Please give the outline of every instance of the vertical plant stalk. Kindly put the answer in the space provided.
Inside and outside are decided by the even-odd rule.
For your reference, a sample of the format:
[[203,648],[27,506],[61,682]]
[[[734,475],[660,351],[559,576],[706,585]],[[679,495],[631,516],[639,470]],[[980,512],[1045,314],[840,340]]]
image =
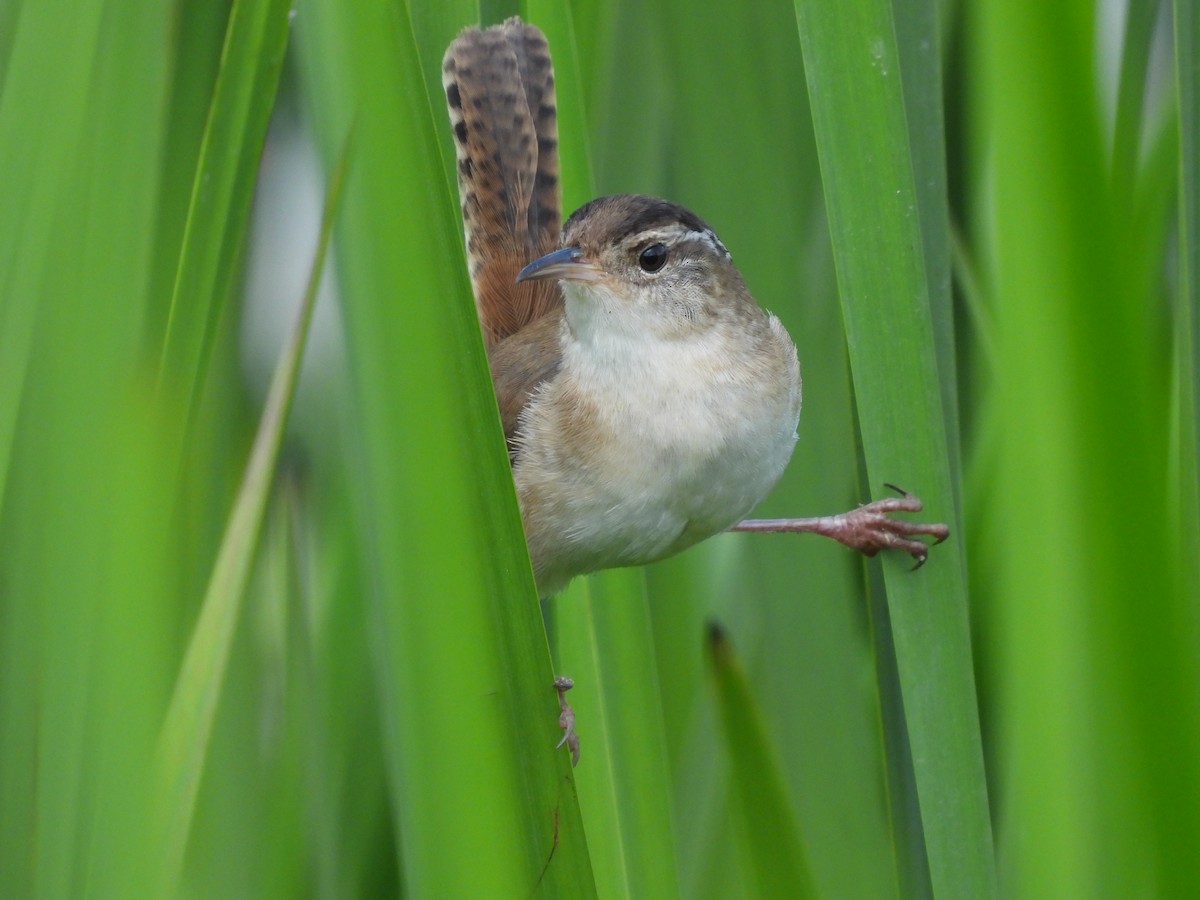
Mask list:
[[[868,472],[873,488],[888,480],[920,494],[930,515],[951,523],[952,540],[962,542],[952,482],[953,467],[930,302],[930,283],[947,284],[944,273],[929,273],[923,248],[928,239],[945,245],[946,210],[924,208],[916,186],[905,91],[941,91],[937,81],[901,77],[900,67],[915,51],[900,52],[890,0],[842,4],[795,0]],[[913,573],[897,558],[882,561],[932,885],[936,897],[992,896],[997,890],[970,641],[963,553],[937,551],[925,567]],[[933,255],[939,266],[949,264],[945,249]],[[905,40],[928,39],[906,31]]]
[[602,896],[650,897],[679,895],[675,834],[672,819],[671,784],[652,631],[642,573],[634,568],[582,577],[553,602],[557,660],[578,686],[566,697],[574,707],[582,739],[582,761],[575,774],[598,893]]
[[255,182],[287,44],[292,0],[234,0],[196,171],[161,354],[159,375],[160,389],[182,398],[184,403],[175,438],[182,445],[202,388],[219,318],[229,293],[250,212]]
[[263,519],[289,409],[292,400],[344,181],[351,145],[349,136],[328,183],[318,242],[307,286],[294,324],[275,369],[247,467],[224,534],[195,627],[193,631],[164,722],[158,751],[159,809],[163,843],[162,896],[173,895],[185,853],[192,818],[241,603]]
[[595,892],[569,759],[554,749],[558,713],[549,648],[534,588],[510,468],[462,253],[462,217],[447,180],[444,133],[450,131],[439,62],[455,31],[479,15],[463,0],[449,4],[459,13],[456,23],[383,0],[320,2],[308,5],[301,45],[317,130],[327,151],[348,115],[360,121],[354,169],[339,226],[339,271],[353,400],[352,486],[369,594],[373,670],[397,861],[407,893],[435,896],[524,896],[535,891],[585,897]]
[[[12,39],[0,91],[0,171],[5,172],[0,189],[0,302],[0,510],[3,506],[11,454],[39,306],[38,287],[52,261],[50,247],[58,209],[52,198],[64,195],[69,179],[71,151],[83,142],[89,94],[86,87],[101,32],[102,4],[92,2],[69,14],[34,3],[21,10],[20,28]],[[32,98],[41,96],[50,75],[45,68],[49,59],[54,59],[53,77],[58,86],[54,115],[47,115]]]
[[[1172,514],[1179,492],[1170,475],[1170,343],[1153,310],[1160,297],[1165,241],[1142,238],[1156,223],[1132,233],[1130,211],[1154,202],[1154,166],[1130,166],[1141,115],[1125,115],[1126,162],[1111,167],[1097,90],[1096,3],[990,0],[980,5],[975,102],[988,175],[986,206],[991,229],[998,356],[996,388],[981,409],[998,438],[989,510],[996,545],[981,549],[991,567],[989,607],[995,611],[996,742],[1006,814],[998,837],[1006,887],[1012,894],[1132,895],[1153,884],[1156,894],[1186,894],[1198,878],[1192,836],[1198,831],[1195,597],[1182,594]],[[1130,64],[1124,77],[1139,96],[1137,66]],[[1130,28],[1125,42],[1143,42],[1145,29]],[[1126,45],[1126,61],[1144,52]]]
[[715,622],[710,624],[707,637],[707,657],[726,746],[729,752],[734,805],[741,818],[742,829],[748,845],[747,855],[758,896],[769,897],[816,898],[818,894],[775,748],[768,735],[761,711],[745,671],[724,630]]
[[1160,0],[1142,0],[1127,4],[1125,27],[1118,82],[1116,108],[1111,155],[1112,183],[1115,189],[1122,192],[1131,192],[1136,185],[1145,119],[1145,104],[1149,63],[1155,27],[1161,5]]
[[1179,431],[1177,457],[1181,553],[1192,596],[1200,589],[1200,451],[1200,13],[1191,0],[1179,0],[1174,4],[1176,79],[1179,110],[1179,286],[1176,304],[1177,376]]

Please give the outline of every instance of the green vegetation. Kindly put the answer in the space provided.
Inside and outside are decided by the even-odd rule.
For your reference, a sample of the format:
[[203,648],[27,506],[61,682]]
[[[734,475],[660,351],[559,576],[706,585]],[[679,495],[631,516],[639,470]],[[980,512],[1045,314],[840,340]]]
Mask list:
[[[751,12],[697,2],[390,0],[137,4],[16,0],[0,8],[0,886],[3,897],[775,897],[1186,897],[1200,880],[1200,300],[1200,16],[1189,2],[1134,4],[1126,22],[1099,22],[1094,2],[763,0]],[[759,300],[785,321],[800,348],[806,391],[796,457],[761,516],[837,513],[900,483],[953,531],[919,571],[897,554],[867,561],[816,537],[726,535],[649,569],[583,578],[542,607],[534,590],[468,285],[440,75],[442,49],[480,14],[489,23],[518,12],[546,30],[556,61],[566,207],[618,190],[663,194],[696,210],[718,230]],[[267,138],[272,115],[307,130],[325,189],[325,215],[287,265],[311,280],[286,299],[286,329],[265,363],[247,349],[247,276],[267,250],[259,236],[295,217],[264,184],[284,163],[286,141]],[[570,673],[583,761],[574,771],[558,741],[554,672]],[[322,267],[337,287],[337,320],[311,318]],[[243,371],[276,370],[268,393]]]

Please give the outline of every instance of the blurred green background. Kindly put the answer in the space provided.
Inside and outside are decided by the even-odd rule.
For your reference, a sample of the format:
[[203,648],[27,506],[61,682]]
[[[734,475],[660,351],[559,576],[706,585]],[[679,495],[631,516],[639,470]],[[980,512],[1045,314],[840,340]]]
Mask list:
[[[1192,3],[1001,0],[761,0],[758,4],[428,0],[9,3],[0,5],[0,894],[6,897],[377,897],[1189,897],[1200,882],[1200,388],[1197,272],[1200,265],[1200,16]],[[441,52],[462,26],[518,14],[544,28],[556,62],[565,206],[618,190],[661,194],[693,208],[719,231],[760,303],[781,316],[799,347],[806,392],[795,458],[759,516],[839,513],[900,483],[954,532],[919,571],[895,554],[868,561],[817,537],[725,535],[652,568],[583,578],[545,605],[536,601],[468,285],[440,75]],[[573,772],[558,740],[554,672],[570,673],[584,759]]]

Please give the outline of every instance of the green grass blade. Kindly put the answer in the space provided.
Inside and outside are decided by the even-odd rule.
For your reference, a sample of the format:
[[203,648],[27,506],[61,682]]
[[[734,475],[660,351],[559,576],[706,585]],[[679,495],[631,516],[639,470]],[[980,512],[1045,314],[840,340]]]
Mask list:
[[942,84],[942,47],[939,39],[938,4],[923,0],[893,0],[893,11],[908,130],[914,187],[917,200],[928,290],[952,478],[957,503],[956,510],[961,518],[960,486],[962,467],[959,416],[959,384],[955,344],[956,337],[951,290],[951,246]]
[[0,466],[10,475],[0,525],[1,619],[0,752],[0,883],[11,896],[150,896],[150,873],[142,852],[153,836],[142,814],[151,793],[145,776],[164,679],[164,598],[170,596],[169,538],[163,498],[170,490],[136,353],[145,306],[169,66],[168,11],[159,5],[119,11],[104,2],[84,2],[67,9],[24,7],[13,41],[0,109],[0,159],[6,167],[0,216],[0,306],[3,310]]
[[1193,596],[1200,591],[1200,14],[1194,4],[1177,1],[1174,5],[1176,82],[1179,108],[1179,231],[1180,237],[1178,297],[1176,301],[1177,379],[1179,428],[1177,459],[1179,486],[1181,555]]
[[720,626],[714,623],[709,628],[707,647],[709,664],[730,761],[732,787],[757,896],[775,897],[814,898],[818,895],[774,747],[768,735],[755,694],[728,637]]
[[190,421],[204,381],[218,320],[230,292],[235,264],[240,255],[269,118],[273,106],[289,30],[291,0],[235,0],[231,9],[222,56],[196,170],[161,355],[160,378],[176,397],[186,398],[181,421],[185,429]]
[[200,780],[204,770],[211,732],[249,572],[261,527],[296,380],[341,193],[350,146],[349,140],[329,182],[318,245],[307,287],[292,330],[278,362],[238,497],[234,504],[197,621],[163,725],[159,748],[160,818],[164,831],[164,865],[162,880],[164,894],[173,891],[186,848]]
[[576,43],[576,25],[574,11],[570,5],[556,0],[524,0],[524,15],[546,34],[554,58],[556,96],[558,107],[559,149],[564,216],[596,196],[588,128],[591,123],[586,116],[584,87],[586,83],[581,74],[579,53]]
[[666,897],[679,895],[672,820],[670,781],[651,626],[641,571],[619,570],[581,579],[554,601],[556,662],[577,684],[567,697],[576,712],[582,760],[575,773],[598,893],[605,897]]
[[[892,5],[920,230],[947,442],[956,518],[962,522],[962,468],[955,318],[951,287],[951,249],[939,29],[937,4],[922,0],[894,0]],[[927,896],[931,888],[909,732],[904,722],[903,687],[899,679],[891,621],[883,582],[873,574],[870,580],[872,630],[876,645],[876,670],[880,688],[890,816],[902,896]],[[955,543],[961,554],[962,540]]]
[[[1137,2],[1113,20],[1096,0],[808,1],[807,49],[850,335],[842,324],[794,0],[758,0],[750,15],[705,0],[303,0],[289,23],[283,0],[12,2],[0,5],[0,892],[6,897],[160,897],[165,829],[149,812],[169,802],[184,813],[180,891],[194,897],[567,896],[627,895],[747,898],[792,888],[797,830],[821,897],[976,896],[994,885],[946,872],[947,827],[978,848],[982,779],[962,777],[966,659],[953,558],[968,550],[983,743],[993,779],[998,880],[1013,896],[1191,896],[1200,880],[1200,653],[1200,19],[1195,2]],[[555,649],[573,677],[584,761],[572,773],[559,739],[549,663],[465,272],[439,64],[447,41],[482,12],[485,25],[519,12],[549,33],[557,68],[565,206],[621,189],[659,194],[689,205],[719,231],[760,304],[780,315],[799,347],[806,393],[795,459],[756,516],[836,513],[863,499],[850,352],[875,495],[884,477],[916,491],[956,532],[916,575],[888,555],[873,563],[822,539],[725,535],[645,570],[582,579],[551,605]],[[359,137],[336,244],[341,308],[318,309],[219,691],[194,706],[194,767],[163,789],[162,725],[259,421],[257,394],[281,355],[260,330],[280,296],[292,318],[309,259],[276,262],[318,214],[320,172],[301,145],[310,126],[331,162],[355,120]],[[703,634],[710,619],[726,625],[744,666],[724,670],[725,704],[717,704]],[[965,316],[953,331],[946,290],[945,143],[957,232],[953,250]],[[959,520],[955,403],[962,417],[966,522]],[[304,51],[278,70],[288,28]],[[935,10],[949,11],[945,53],[934,36]],[[1157,52],[1173,28],[1174,72]]]
[[[45,5],[29,4],[12,43],[0,98],[0,170],[6,173],[0,184],[0,295],[5,300],[0,305],[0,505],[2,509],[12,447],[39,303],[39,288],[47,267],[52,265],[52,231],[60,211],[54,199],[65,195],[74,148],[83,144],[88,81],[96,51],[102,3],[82,3],[72,16]],[[47,85],[54,85],[59,102],[54,115],[47,115],[38,98]]]
[[[891,3],[871,2],[847,6],[797,0],[797,9],[868,471],[874,490],[889,480],[921,493],[929,517],[949,521],[959,540],[946,432],[923,246],[921,210],[916,192],[898,51]],[[884,558],[883,567],[933,887],[936,897],[988,896],[996,889],[990,825],[970,648],[962,552],[947,548],[915,573],[902,558]]]
[[5,71],[9,62],[12,46],[13,36],[16,30],[15,25],[19,17],[22,4],[19,0],[14,0],[0,8],[0,74]]
[[[447,180],[438,131],[449,128],[440,81],[427,80],[426,63],[445,49],[414,33],[407,12],[385,2],[324,3],[309,7],[304,47],[318,133],[327,137],[352,115],[361,126],[338,247],[354,397],[358,513],[369,570],[380,709],[400,862],[407,891],[426,896],[590,896],[594,891],[567,755],[555,751],[558,712],[548,649],[525,550],[509,468],[465,270],[458,207]],[[462,25],[474,19],[475,9],[462,3]]]
[[478,0],[479,14],[477,23],[485,27],[500,23],[510,17],[521,13],[519,0]]
[[1149,64],[1156,22],[1163,4],[1160,0],[1128,3],[1121,52],[1111,159],[1113,185],[1120,190],[1131,191],[1136,188],[1140,154],[1143,149],[1143,135],[1145,128],[1145,107]]
[[1184,895],[1197,880],[1195,857],[1186,850],[1200,807],[1194,763],[1200,754],[1195,680],[1195,597],[1183,593],[1170,514],[1179,488],[1167,478],[1170,344],[1148,309],[1160,301],[1161,247],[1130,240],[1129,183],[1112,184],[1095,85],[1095,6],[1082,2],[1055,4],[993,0],[982,7],[978,110],[994,175],[990,180],[998,344],[997,391],[985,413],[1000,435],[991,517],[997,545],[980,548],[992,570],[998,717],[996,732],[1006,813],[997,831],[1005,885],[1011,893]]
[[886,590],[880,572],[869,572],[870,631],[874,642],[875,674],[880,696],[880,715],[887,795],[887,810],[892,842],[892,858],[899,896],[906,898],[925,898],[933,895],[917,786],[914,773],[911,742],[909,738]]
[[180,249],[183,245],[198,162],[203,146],[203,137],[208,123],[215,83],[220,69],[232,0],[218,0],[212,3],[183,5],[174,24],[177,35],[186,36],[176,41],[169,109],[164,157],[159,173],[159,215],[155,231],[155,251],[152,263],[150,296],[158,299],[148,309],[145,337],[148,356],[159,362],[165,341],[170,302],[180,265]]

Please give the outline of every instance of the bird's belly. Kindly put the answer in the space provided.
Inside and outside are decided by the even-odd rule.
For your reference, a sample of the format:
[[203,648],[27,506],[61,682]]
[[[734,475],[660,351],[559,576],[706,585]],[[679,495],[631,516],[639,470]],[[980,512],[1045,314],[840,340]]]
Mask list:
[[[529,437],[514,473],[540,592],[545,595],[560,589],[572,576],[605,568],[645,564],[672,555],[736,523],[767,494],[786,466],[795,442],[799,399],[781,398],[780,403],[747,402],[745,386],[715,385],[684,395],[655,389],[650,396],[670,399],[660,403],[599,404],[586,397],[574,397],[569,421],[539,421],[537,408],[565,409],[565,403],[538,403],[530,410]],[[579,437],[564,441],[538,440],[542,427]],[[604,397],[636,397],[632,384],[627,395],[608,391]]]

